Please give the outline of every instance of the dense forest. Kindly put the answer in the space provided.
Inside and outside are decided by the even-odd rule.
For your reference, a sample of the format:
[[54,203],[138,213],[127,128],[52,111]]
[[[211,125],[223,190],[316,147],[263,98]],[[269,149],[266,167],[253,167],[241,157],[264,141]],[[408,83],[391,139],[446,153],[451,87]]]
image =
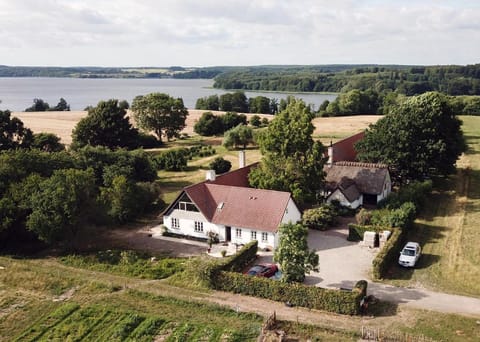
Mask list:
[[451,95],[480,95],[480,64],[462,66],[387,66],[383,65],[369,66],[352,65],[348,66],[340,66],[336,69],[332,66],[265,67],[254,67],[228,71],[218,75],[215,79],[214,87],[226,89],[259,90],[303,92],[347,92],[354,89],[361,90],[373,89],[379,92],[390,90],[409,96],[424,93],[430,91],[439,91]]

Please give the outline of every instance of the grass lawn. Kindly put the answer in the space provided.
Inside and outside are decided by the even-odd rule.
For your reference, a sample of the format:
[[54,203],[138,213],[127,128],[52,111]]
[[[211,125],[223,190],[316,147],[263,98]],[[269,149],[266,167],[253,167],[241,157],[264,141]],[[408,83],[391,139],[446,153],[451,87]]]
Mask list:
[[462,126],[468,145],[468,150],[457,163],[458,169],[457,174],[435,183],[436,190],[433,194],[426,208],[417,221],[415,228],[409,237],[410,240],[422,242],[423,254],[419,261],[418,267],[413,270],[406,270],[395,265],[389,278],[397,285],[405,286],[420,285],[431,289],[454,293],[480,297],[480,236],[479,232],[480,222],[480,117],[472,116],[464,116]]

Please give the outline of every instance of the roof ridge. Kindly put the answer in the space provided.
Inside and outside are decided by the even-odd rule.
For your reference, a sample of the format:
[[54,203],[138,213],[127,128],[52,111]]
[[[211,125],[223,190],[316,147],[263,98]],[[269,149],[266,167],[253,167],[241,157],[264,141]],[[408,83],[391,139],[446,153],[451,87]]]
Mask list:
[[367,163],[363,162],[343,161],[337,161],[339,162],[335,162],[332,164],[339,166],[352,166],[356,167],[373,168],[377,168],[381,169],[383,168],[387,168],[389,167],[385,164],[381,163]]

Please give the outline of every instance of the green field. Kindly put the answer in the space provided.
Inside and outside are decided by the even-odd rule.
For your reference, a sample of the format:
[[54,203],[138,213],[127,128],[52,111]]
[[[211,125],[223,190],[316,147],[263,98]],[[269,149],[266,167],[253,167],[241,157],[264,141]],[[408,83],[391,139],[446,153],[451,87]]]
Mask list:
[[415,228],[409,236],[409,240],[422,242],[423,254],[419,261],[418,267],[413,270],[407,270],[396,266],[392,268],[389,278],[394,284],[404,286],[424,286],[431,289],[453,293],[480,297],[480,236],[479,232],[480,222],[480,117],[474,116],[464,116],[462,128],[468,145],[468,150],[457,163],[458,169],[456,174],[445,179],[435,180],[435,190],[416,223]]

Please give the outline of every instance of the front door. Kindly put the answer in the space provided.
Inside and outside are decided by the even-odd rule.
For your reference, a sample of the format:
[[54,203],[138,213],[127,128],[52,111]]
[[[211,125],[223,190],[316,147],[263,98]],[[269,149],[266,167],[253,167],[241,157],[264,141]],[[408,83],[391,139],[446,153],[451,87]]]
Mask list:
[[226,226],[225,229],[225,240],[228,242],[232,241],[231,240],[231,228],[230,226]]

